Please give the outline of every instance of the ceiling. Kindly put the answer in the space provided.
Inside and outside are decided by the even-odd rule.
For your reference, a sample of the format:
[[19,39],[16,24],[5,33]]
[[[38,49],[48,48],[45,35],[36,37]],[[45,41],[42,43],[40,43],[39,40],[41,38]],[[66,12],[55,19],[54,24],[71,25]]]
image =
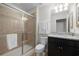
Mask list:
[[8,5],[11,5],[21,9],[24,11],[28,12],[38,6],[42,4],[40,3],[8,3]]
[[20,9],[29,13],[32,13],[30,12],[36,9],[34,8],[40,5],[51,5],[52,7],[53,8],[58,5],[62,3],[8,3],[6,4],[11,5],[15,7]]

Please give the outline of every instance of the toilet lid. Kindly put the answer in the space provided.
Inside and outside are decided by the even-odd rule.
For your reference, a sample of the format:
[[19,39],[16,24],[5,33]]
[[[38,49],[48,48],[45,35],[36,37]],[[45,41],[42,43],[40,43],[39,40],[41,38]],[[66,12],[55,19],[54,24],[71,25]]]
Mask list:
[[36,47],[37,50],[42,49],[44,49],[45,46],[42,44],[38,44]]

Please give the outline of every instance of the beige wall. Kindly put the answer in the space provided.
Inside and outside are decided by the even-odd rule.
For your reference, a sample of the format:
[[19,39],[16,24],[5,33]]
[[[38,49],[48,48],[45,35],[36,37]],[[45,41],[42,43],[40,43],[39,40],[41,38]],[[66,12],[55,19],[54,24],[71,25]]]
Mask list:
[[10,49],[7,48],[6,35],[10,33],[10,34],[14,33],[18,34],[18,39],[17,43],[18,41],[18,46],[22,45],[21,44],[22,35],[17,33],[22,33],[23,31],[23,23],[21,17],[22,19],[22,13],[14,9],[12,9],[6,6],[0,4],[0,53],[2,53],[7,51]]
[[9,8],[5,6],[1,6],[0,4],[0,30],[1,32],[0,33],[17,33],[15,32],[20,33],[24,30],[22,28],[23,26],[21,18],[22,18],[22,13],[17,11],[18,10],[14,10]]

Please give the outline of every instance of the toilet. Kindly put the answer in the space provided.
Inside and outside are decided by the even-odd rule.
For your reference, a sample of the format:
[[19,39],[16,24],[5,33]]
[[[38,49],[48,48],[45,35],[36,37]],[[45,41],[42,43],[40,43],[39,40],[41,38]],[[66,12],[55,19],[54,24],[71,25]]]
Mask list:
[[41,37],[39,41],[39,45],[38,43],[35,48],[35,52],[37,56],[43,56],[44,54],[45,47],[47,43],[47,37]]

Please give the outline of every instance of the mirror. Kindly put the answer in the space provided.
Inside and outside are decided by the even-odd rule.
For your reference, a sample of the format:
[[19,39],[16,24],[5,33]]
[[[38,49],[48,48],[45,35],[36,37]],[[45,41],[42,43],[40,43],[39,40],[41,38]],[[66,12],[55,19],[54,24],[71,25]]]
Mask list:
[[51,24],[55,26],[51,27],[55,29],[53,30],[51,31],[53,32],[68,32],[68,31],[67,27],[68,28],[67,24],[69,23],[67,23],[69,11],[69,4],[62,3],[58,3],[54,5],[56,6],[52,9],[51,14]]

